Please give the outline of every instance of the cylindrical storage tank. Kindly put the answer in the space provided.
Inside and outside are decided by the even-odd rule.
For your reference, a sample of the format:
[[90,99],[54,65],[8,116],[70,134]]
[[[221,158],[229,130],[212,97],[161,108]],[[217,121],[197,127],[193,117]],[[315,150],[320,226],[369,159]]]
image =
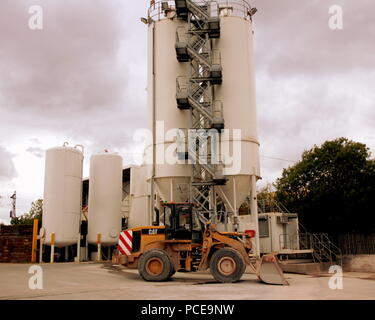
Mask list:
[[145,166],[136,166],[131,168],[130,179],[130,210],[128,220],[128,228],[132,228],[151,225],[150,208],[150,199],[151,193],[150,182],[147,178],[149,174],[149,166],[143,165]]
[[49,149],[46,151],[45,170],[43,213],[42,225],[45,231],[45,244],[51,245],[51,234],[55,233],[55,246],[62,247],[77,243],[78,239],[80,225],[82,182],[83,153],[76,148],[69,147],[64,144],[64,146]]
[[215,100],[221,101],[223,105],[226,132],[221,135],[222,146],[221,153],[228,162],[224,167],[224,174],[228,180],[227,185],[220,187],[225,195],[219,194],[229,204],[228,211],[237,211],[251,191],[251,175],[260,178],[259,147],[257,128],[256,101],[253,43],[253,31],[251,18],[248,14],[251,8],[244,0],[235,0],[228,6],[226,1],[219,0],[221,32],[220,38],[213,41],[215,47],[220,53],[223,72],[223,84],[215,88]]
[[119,154],[105,153],[101,153],[92,156],[90,160],[89,196],[88,213],[88,242],[92,244],[97,242],[98,235],[100,232],[101,242],[102,245],[113,245],[117,242],[119,234],[121,230],[121,216],[122,194],[122,158]]
[[[177,108],[176,97],[176,81],[180,78],[187,77],[189,73],[189,62],[181,63],[177,61],[175,48],[177,31],[183,34],[185,29],[187,30],[187,22],[177,18],[176,13],[173,9],[175,1],[156,1],[150,8],[149,15],[153,22],[149,24],[148,35],[148,92],[149,126],[152,131],[156,132],[155,151],[156,162],[154,180],[156,187],[156,191],[164,201],[186,201],[188,197],[187,187],[191,176],[191,166],[181,161],[177,161],[176,144],[178,129],[184,129],[185,133],[190,126],[190,110],[181,110]],[[152,164],[152,143],[146,147],[146,158],[148,164]],[[165,16],[162,6],[162,2],[168,2],[171,9]]]
[[122,199],[121,214],[122,218],[127,218],[129,217],[130,207],[130,181],[126,181],[125,183],[123,180],[123,194]]

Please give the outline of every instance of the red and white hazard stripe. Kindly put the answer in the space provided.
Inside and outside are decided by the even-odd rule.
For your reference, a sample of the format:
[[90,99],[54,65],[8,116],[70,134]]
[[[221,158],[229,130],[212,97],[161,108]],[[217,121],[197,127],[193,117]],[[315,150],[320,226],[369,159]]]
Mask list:
[[118,248],[121,254],[126,255],[130,255],[132,251],[132,230],[126,230],[122,232],[121,232],[119,237]]

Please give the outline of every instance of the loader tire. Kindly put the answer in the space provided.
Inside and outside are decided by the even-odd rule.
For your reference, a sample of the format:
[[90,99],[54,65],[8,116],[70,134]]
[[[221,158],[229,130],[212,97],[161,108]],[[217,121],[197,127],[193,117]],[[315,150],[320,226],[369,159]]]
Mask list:
[[231,283],[236,282],[240,280],[246,268],[245,262],[242,257],[238,252],[238,251],[232,248],[223,248],[216,251],[212,256],[210,262],[210,270],[212,275],[217,281],[225,283]]
[[163,250],[159,249],[151,249],[142,255],[139,260],[138,270],[141,277],[146,281],[156,282],[160,282],[165,281],[169,279],[171,275],[171,268],[172,264],[170,259],[168,255]]
[[168,281],[176,272],[174,268],[173,263],[171,263],[171,269],[170,273],[168,277]]

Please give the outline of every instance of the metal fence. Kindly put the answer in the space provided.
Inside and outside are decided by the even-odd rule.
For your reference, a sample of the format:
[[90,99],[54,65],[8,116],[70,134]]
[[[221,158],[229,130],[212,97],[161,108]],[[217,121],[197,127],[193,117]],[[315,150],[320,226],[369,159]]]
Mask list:
[[341,249],[342,253],[347,255],[368,254],[375,254],[375,234],[366,235],[362,234],[345,234],[341,235],[337,235],[334,240],[337,246]]

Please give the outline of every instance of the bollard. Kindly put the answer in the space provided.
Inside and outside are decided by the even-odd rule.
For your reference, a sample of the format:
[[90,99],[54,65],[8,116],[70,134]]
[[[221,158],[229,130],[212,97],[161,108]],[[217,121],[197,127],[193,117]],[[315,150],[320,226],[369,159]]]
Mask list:
[[54,254],[55,238],[55,233],[51,233],[51,252],[50,263],[54,263]]

